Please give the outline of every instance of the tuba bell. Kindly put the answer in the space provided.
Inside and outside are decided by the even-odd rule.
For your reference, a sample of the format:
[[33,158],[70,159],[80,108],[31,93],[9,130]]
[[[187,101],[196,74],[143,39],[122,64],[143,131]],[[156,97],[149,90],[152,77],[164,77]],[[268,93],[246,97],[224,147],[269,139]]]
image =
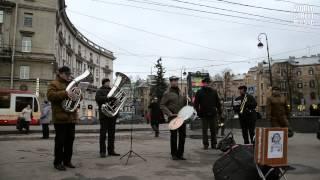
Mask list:
[[108,117],[114,117],[119,111],[123,106],[127,99],[127,96],[122,87],[125,84],[130,83],[130,80],[125,74],[118,72],[116,74],[116,79],[110,91],[107,96],[108,101],[104,104],[101,107],[101,111]]
[[77,108],[81,100],[81,95],[82,91],[81,90],[78,86],[78,83],[82,80],[89,76],[91,74],[89,70],[86,70],[85,72],[72,80],[68,85],[66,89],[66,90],[68,93],[72,93],[72,98],[68,97],[70,98],[63,100],[62,105],[63,109],[67,112],[74,112]]

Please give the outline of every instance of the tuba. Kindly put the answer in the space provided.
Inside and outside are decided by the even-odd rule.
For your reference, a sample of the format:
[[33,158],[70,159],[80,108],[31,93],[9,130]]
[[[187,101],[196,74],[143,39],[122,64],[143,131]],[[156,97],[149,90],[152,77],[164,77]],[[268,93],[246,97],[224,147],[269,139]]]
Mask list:
[[67,112],[74,112],[77,108],[81,100],[81,90],[78,86],[78,83],[82,80],[89,76],[91,74],[89,70],[86,70],[85,72],[72,80],[68,85],[66,89],[66,90],[68,93],[72,93],[73,96],[72,97],[74,98],[70,98],[63,100],[62,105],[63,109]]
[[127,96],[125,92],[122,88],[123,85],[131,82],[130,81],[130,80],[125,74],[118,72],[116,74],[116,79],[110,91],[107,96],[108,101],[106,103],[101,106],[101,111],[108,117],[114,117],[119,111],[123,106],[126,101],[127,97]]

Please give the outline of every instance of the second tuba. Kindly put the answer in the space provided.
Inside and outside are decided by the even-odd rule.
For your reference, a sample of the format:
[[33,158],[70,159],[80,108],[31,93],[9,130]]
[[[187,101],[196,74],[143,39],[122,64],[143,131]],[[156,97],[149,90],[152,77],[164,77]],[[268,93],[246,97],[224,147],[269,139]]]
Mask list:
[[130,83],[130,80],[125,74],[118,72],[116,74],[116,79],[112,87],[107,96],[107,102],[101,106],[101,111],[108,117],[112,117],[116,116],[116,115],[123,106],[126,101],[127,97],[126,93],[125,92],[122,88],[122,86],[128,83]]

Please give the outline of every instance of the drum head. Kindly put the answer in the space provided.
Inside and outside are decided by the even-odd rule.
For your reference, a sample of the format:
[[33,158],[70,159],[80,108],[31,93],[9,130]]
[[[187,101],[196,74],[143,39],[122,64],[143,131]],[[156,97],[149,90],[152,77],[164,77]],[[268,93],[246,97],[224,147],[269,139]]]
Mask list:
[[169,124],[170,125],[168,125],[170,130],[175,130],[179,128],[184,122],[184,121],[181,117],[177,117],[173,119],[172,119]]
[[184,120],[186,120],[193,116],[195,112],[194,108],[191,106],[187,106],[183,107],[180,111],[179,110],[178,117],[180,117]]

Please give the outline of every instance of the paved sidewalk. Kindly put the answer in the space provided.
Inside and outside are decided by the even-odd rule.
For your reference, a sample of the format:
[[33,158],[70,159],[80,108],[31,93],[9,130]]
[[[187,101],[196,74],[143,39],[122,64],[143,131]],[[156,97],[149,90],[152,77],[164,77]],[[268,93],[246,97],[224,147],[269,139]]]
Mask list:
[[[53,158],[53,150],[54,144],[52,139],[48,140],[24,140],[0,141],[1,152],[0,155],[0,180],[19,180],[23,179],[38,180],[124,180],[213,180],[212,164],[223,154],[216,150],[203,150],[200,139],[186,138],[185,155],[188,161],[173,161],[170,159],[169,140],[169,131],[162,131],[159,138],[154,138],[152,131],[139,131],[134,133],[134,139],[133,150],[148,160],[145,162],[137,157],[130,158],[128,166],[125,165],[126,159],[121,160],[117,157],[109,157],[102,159],[98,157],[98,139],[85,134],[85,138],[76,138],[74,146],[74,150],[73,163],[78,167],[75,169],[69,169],[65,172],[61,172],[54,169],[52,164]],[[288,173],[288,180],[320,180],[320,164],[319,157],[320,141],[316,139],[315,134],[297,134],[289,140],[289,163],[297,169]],[[116,151],[124,155],[129,150],[130,144],[128,132],[119,132],[116,141]],[[242,142],[240,132],[235,131],[235,137],[237,142]],[[188,130],[188,135],[192,132]]]

